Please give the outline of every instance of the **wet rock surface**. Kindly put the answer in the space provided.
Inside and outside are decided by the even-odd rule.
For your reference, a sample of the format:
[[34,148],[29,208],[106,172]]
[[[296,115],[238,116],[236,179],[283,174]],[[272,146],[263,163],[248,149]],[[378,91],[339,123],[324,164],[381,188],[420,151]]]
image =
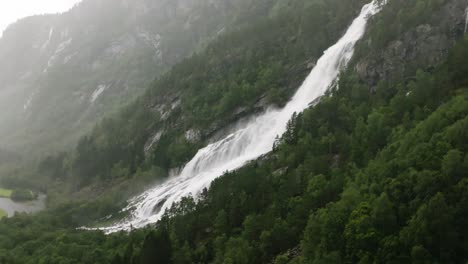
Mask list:
[[[427,23],[409,29],[403,34],[389,42],[387,46],[375,52],[363,55],[359,60],[354,62],[354,70],[365,83],[375,88],[379,81],[391,81],[408,75],[413,73],[417,70],[416,65],[426,65],[424,70],[428,70],[438,65],[445,59],[450,47],[452,47],[455,41],[462,36],[465,22],[464,17],[464,10],[467,2],[461,0],[449,0],[441,9],[434,12]],[[359,48],[360,53],[367,53],[367,49],[372,46],[372,39],[365,38],[362,42]]]

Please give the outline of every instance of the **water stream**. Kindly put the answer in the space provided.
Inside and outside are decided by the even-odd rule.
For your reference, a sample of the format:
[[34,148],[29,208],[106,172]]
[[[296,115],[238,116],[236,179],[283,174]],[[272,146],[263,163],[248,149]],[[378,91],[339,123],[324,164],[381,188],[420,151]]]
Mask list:
[[39,196],[37,200],[30,201],[26,202],[15,202],[8,198],[0,198],[0,209],[2,209],[7,213],[9,217],[14,216],[15,212],[22,213],[35,213],[40,211],[44,209],[45,207],[45,202],[46,196],[41,194]]
[[271,109],[246,124],[233,133],[218,141],[198,151],[196,155],[183,169],[178,175],[174,175],[167,181],[130,200],[128,207],[122,209],[131,213],[128,218],[112,226],[100,229],[108,233],[135,228],[140,228],[158,221],[166,210],[183,197],[191,195],[196,195],[205,188],[209,187],[211,182],[225,172],[234,170],[266,153],[271,152],[276,136],[285,133],[287,122],[295,112],[302,112],[316,99],[323,96],[337,78],[340,71],[347,65],[353,54],[356,42],[363,36],[369,18],[381,10],[382,1],[375,0],[364,6],[360,14],[352,23],[343,37],[335,44],[325,51],[309,75],[288,104],[282,109]]
[[468,6],[465,10],[465,26],[464,33],[467,33],[468,29]]

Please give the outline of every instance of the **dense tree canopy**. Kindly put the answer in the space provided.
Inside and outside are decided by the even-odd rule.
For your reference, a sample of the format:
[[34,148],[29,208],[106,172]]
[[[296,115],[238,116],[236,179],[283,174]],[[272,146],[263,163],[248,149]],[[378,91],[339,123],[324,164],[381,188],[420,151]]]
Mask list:
[[[373,90],[357,76],[352,67],[343,72],[335,88],[314,106],[292,117],[286,133],[278,139],[272,153],[214,181],[210,189],[203,192],[199,203],[189,196],[167,211],[160,223],[127,233],[106,234],[75,229],[119,208],[116,197],[104,196],[93,202],[74,202],[51,209],[34,216],[19,215],[0,221],[0,263],[261,263],[289,264],[313,263],[467,263],[468,231],[466,227],[468,216],[468,142],[466,136],[468,129],[468,39],[465,35],[448,53],[444,62],[435,68],[427,69],[423,66],[399,80],[381,80]],[[297,47],[310,43],[306,39],[333,32],[332,36],[323,37],[323,46],[309,46],[317,56],[348,22],[358,1],[349,1],[349,7],[341,1],[314,1],[299,8],[306,10],[296,20],[309,19],[316,25],[326,25],[326,29],[314,36],[305,33],[276,48],[276,32],[265,30],[264,20],[245,30],[265,41],[265,46],[259,47],[255,40],[241,40],[243,30],[221,39],[207,49],[206,57],[198,55],[180,65],[158,81],[145,98],[122,112],[121,119],[106,120],[97,127],[91,136],[83,138],[74,154],[63,159],[52,159],[45,161],[66,171],[79,189],[100,179],[144,177],[147,169],[162,177],[166,169],[184,162],[198,146],[178,140],[181,135],[175,130],[163,138],[153,154],[147,160],[142,152],[143,135],[128,128],[137,127],[141,131],[155,125],[146,119],[155,117],[144,111],[137,111],[136,105],[148,104],[159,89],[174,89],[179,86],[185,95],[179,115],[189,124],[207,125],[232,110],[235,106],[253,103],[242,97],[246,94],[257,96],[265,92],[262,82],[276,84],[279,90],[286,84],[297,84],[296,76],[287,79],[287,73],[303,54]],[[409,27],[423,21],[430,11],[445,1],[394,1],[401,5],[400,19]],[[333,20],[326,15],[309,17],[306,13],[318,7],[338,9],[348,16],[343,21]],[[287,8],[273,19],[280,29],[289,13]],[[385,12],[376,22],[372,30],[384,30]],[[235,56],[225,65],[219,54]],[[390,40],[385,38],[371,45],[384,46]],[[282,1],[285,6],[294,6],[302,1]],[[236,47],[226,53],[218,51],[231,44]],[[167,153],[177,153],[178,160],[168,160]],[[86,159],[102,161],[97,168]],[[287,98],[291,91],[285,88],[283,97]],[[120,125],[122,120],[131,123],[129,127]]]

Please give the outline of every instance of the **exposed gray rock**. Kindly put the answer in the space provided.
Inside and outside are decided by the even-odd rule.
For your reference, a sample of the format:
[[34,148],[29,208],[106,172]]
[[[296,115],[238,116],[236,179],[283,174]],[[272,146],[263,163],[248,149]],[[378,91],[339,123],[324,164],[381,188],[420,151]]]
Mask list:
[[161,138],[162,134],[163,136],[163,131],[158,131],[152,135],[145,144],[144,149],[145,154],[148,154],[149,152],[155,144],[157,144]]
[[276,177],[277,177],[285,175],[288,169],[288,167],[284,167],[284,168],[277,169],[277,170],[273,172],[273,176]]
[[167,120],[175,109],[177,109],[181,104],[181,100],[179,99],[179,95],[176,95],[172,97],[166,97],[158,101],[159,103],[152,107],[151,107],[154,111],[159,113],[163,121]]
[[[141,94],[155,78],[197,50],[201,49],[211,40],[226,30],[239,18],[241,6],[254,0],[212,0],[208,1],[166,0],[84,0],[68,12],[62,14],[37,16],[23,19],[7,28],[0,39],[0,121],[0,144],[11,148],[28,152],[33,145],[41,143],[46,149],[52,146],[42,142],[53,142],[58,147],[69,145],[82,134],[87,133],[94,123],[120,106],[128,104],[128,98],[133,98]],[[179,105],[181,101],[164,101],[164,106],[158,110],[166,120]],[[102,89],[102,84],[111,84],[111,88]],[[46,129],[55,133],[45,133]]]
[[[424,65],[428,69],[435,67],[445,59],[449,49],[460,36],[463,32],[464,20],[463,10],[467,3],[463,0],[450,0],[439,10],[435,11],[431,19],[435,23],[427,24],[422,24],[409,30],[388,44],[386,48],[379,50],[377,54],[370,54],[361,56],[359,60],[354,63],[354,69],[358,76],[371,87],[375,87],[379,81],[383,80],[390,81],[404,77],[420,65]],[[366,46],[373,44],[371,39],[364,40],[360,45],[360,50],[366,50]]]
[[309,62],[307,65],[307,69],[311,70],[316,66],[316,62],[315,61],[313,62]]
[[201,140],[201,132],[198,130],[195,129],[191,129],[185,132],[185,138],[188,142],[195,143]]

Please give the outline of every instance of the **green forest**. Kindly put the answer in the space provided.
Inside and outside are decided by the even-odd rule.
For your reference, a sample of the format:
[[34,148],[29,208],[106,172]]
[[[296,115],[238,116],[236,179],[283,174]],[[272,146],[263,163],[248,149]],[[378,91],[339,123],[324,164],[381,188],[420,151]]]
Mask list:
[[[246,115],[256,114],[258,98],[266,98],[269,105],[284,106],[310,70],[307,65],[338,39],[366,1],[320,0],[277,1],[268,16],[255,18],[238,28],[221,36],[202,51],[183,61],[155,81],[144,95],[113,116],[106,118],[95,127],[92,133],[82,138],[74,150],[50,156],[31,166],[26,173],[3,179],[3,186],[44,190],[48,195],[48,209],[35,215],[20,214],[0,220],[0,264],[33,264],[110,263],[114,264],[175,263],[277,264],[366,263],[468,263],[468,257],[468,139],[468,35],[459,30],[450,48],[436,67],[429,67],[417,58],[407,62],[403,70],[371,85],[356,73],[355,63],[364,57],[379,59],[380,50],[386,49],[397,39],[422,24],[435,26],[447,0],[390,0],[380,14],[371,20],[365,36],[358,46],[350,67],[342,72],[334,88],[315,105],[291,118],[286,132],[278,138],[271,153],[215,180],[197,201],[188,196],[167,211],[159,223],[140,229],[106,235],[100,231],[86,231],[78,228],[98,224],[102,218],[123,208],[127,199],[143,190],[147,184],[166,178],[170,169],[184,165],[208,140],[213,126],[223,127],[236,120],[232,113],[242,107]],[[166,119],[150,109],[176,94],[182,107]],[[158,128],[167,131],[149,154],[144,153],[145,140]],[[194,127],[205,132],[199,142],[188,142],[183,132]]]

